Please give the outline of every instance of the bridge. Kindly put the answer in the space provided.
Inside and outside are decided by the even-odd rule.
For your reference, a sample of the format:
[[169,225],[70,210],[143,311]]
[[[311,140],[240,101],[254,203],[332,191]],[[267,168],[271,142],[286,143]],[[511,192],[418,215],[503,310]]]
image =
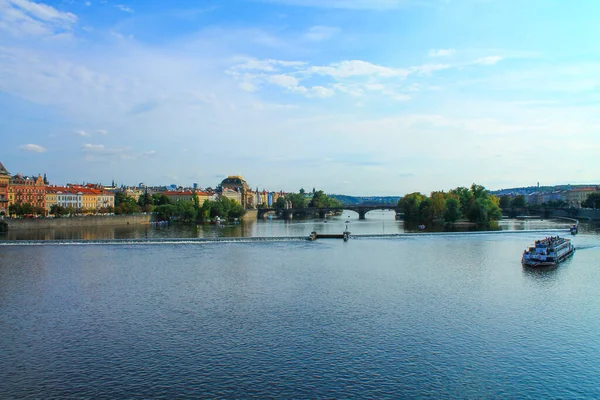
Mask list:
[[294,214],[301,214],[307,216],[313,216],[317,215],[321,218],[325,218],[325,215],[330,212],[337,211],[349,210],[357,212],[359,216],[359,220],[363,220],[366,219],[366,214],[371,211],[378,210],[393,210],[396,214],[396,219],[400,215],[401,211],[395,204],[375,204],[373,205],[363,205],[335,207],[318,208],[314,207],[280,209],[268,208],[258,209],[257,214],[257,218],[260,219],[264,218],[268,213],[274,213],[287,220],[292,219]]

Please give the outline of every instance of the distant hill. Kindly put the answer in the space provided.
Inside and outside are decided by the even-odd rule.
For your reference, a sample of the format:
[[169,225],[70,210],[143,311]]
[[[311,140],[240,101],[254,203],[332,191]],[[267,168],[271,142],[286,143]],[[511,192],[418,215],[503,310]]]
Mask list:
[[564,184],[566,185],[544,186],[536,186],[513,188],[503,189],[489,192],[497,196],[510,195],[528,195],[532,193],[538,193],[553,192],[559,190],[567,190],[586,187],[595,187],[599,184],[576,184],[578,185]]
[[329,194],[328,196],[337,200],[341,201],[343,205],[358,205],[381,204],[396,204],[401,197],[399,196],[353,196],[337,194]]

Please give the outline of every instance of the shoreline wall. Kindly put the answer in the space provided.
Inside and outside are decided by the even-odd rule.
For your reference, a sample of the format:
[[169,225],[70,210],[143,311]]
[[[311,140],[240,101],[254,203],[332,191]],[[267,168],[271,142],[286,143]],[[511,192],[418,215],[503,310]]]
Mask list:
[[258,210],[246,210],[246,212],[242,218],[240,219],[243,221],[255,221],[257,220]]
[[154,215],[150,214],[121,215],[107,216],[85,216],[61,218],[14,219],[4,219],[0,223],[5,222],[9,231],[16,230],[31,230],[55,228],[89,227],[100,226],[107,226],[130,225],[147,224],[154,220]]
[[551,216],[554,217],[565,217],[582,220],[600,221],[600,209],[577,209],[576,213],[572,213],[567,210],[556,210],[552,211]]

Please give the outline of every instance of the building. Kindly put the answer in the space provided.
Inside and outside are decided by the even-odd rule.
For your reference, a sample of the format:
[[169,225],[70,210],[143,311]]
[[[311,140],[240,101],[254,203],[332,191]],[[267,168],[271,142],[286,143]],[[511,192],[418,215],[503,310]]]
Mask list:
[[1,162],[0,164],[0,216],[4,215],[8,215],[9,200],[8,189],[11,176]]
[[56,187],[47,186],[46,189],[45,199],[46,215],[50,214],[52,207],[58,205],[58,191]]
[[9,206],[18,203],[27,203],[39,208],[46,209],[45,201],[46,199],[46,185],[41,175],[34,177],[24,176],[17,174],[10,178],[8,189],[9,199]]
[[141,187],[126,187],[124,191],[127,196],[134,198],[136,202],[140,200],[138,199],[145,194],[145,189]]
[[[224,193],[226,189],[236,191],[240,194],[240,204],[245,208],[256,208],[256,198],[255,194],[249,187],[246,181],[241,177],[243,176],[229,176],[221,182],[220,187]],[[231,192],[227,192],[224,196],[229,198],[231,196]]]
[[566,201],[568,205],[573,207],[580,208],[582,203],[586,200],[589,195],[599,191],[597,187],[583,187],[579,188],[576,188],[566,191]]
[[242,194],[238,190],[226,188],[222,188],[219,194],[222,197],[230,199],[242,204]]
[[182,200],[187,200],[191,201],[192,200],[193,192],[190,190],[180,190],[178,191],[166,191],[162,193],[164,195],[169,198],[171,202],[175,203]]
[[104,209],[109,209],[114,208],[115,198],[115,194],[111,192],[104,190],[98,190],[97,202],[96,206],[97,210]]

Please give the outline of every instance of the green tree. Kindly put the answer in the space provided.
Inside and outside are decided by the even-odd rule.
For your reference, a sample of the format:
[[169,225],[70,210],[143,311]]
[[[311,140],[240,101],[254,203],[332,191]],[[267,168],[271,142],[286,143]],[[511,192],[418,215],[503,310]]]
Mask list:
[[586,208],[590,208],[599,209],[600,207],[600,192],[596,192],[588,195],[586,199],[582,204],[582,206]]
[[127,195],[123,192],[117,192],[115,195],[115,208],[114,210],[115,214],[131,214],[140,212],[141,208],[133,197]]
[[460,203],[457,199],[453,197],[446,198],[446,208],[444,214],[444,220],[448,222],[453,223],[457,221],[461,216],[460,207]]
[[427,197],[419,192],[415,192],[404,196],[398,202],[398,206],[401,210],[404,215],[404,219],[407,221],[417,221],[421,218],[420,209],[420,205]]
[[161,193],[155,193],[151,195],[152,204],[156,206],[160,205],[173,204],[171,200],[165,195]]
[[284,197],[278,197],[274,204],[274,208],[277,209],[281,209],[285,208],[285,201],[286,201]]
[[514,198],[513,198],[511,202],[511,206],[515,208],[522,208],[526,207],[527,204],[524,196],[523,195],[519,195]]
[[154,211],[159,220],[166,220],[166,221],[170,220],[172,216],[176,215],[176,208],[174,205],[170,204],[162,204],[164,205],[155,206]]
[[462,215],[467,215],[474,200],[473,194],[468,188],[462,187],[457,187],[457,188],[449,191],[449,193],[456,196],[459,201],[460,205],[460,210]]
[[507,195],[503,195],[500,199],[500,203],[499,205],[502,210],[510,208],[511,204],[511,197]]
[[342,207],[342,203],[338,200],[332,198],[328,196],[321,190],[314,192],[313,197],[309,203],[307,207],[323,208],[327,208]]
[[179,219],[184,222],[192,222],[196,221],[198,214],[196,210],[192,201],[188,200],[179,200],[175,205],[175,213]]
[[292,193],[285,196],[287,200],[291,201],[293,209],[294,208],[305,208],[306,206],[306,200],[303,194],[299,193]]
[[147,206],[151,206],[154,204],[153,201],[152,196],[148,194],[147,190],[146,190],[143,195],[140,196],[138,200],[138,204],[142,209]]
[[442,192],[437,191],[431,193],[431,199],[430,214],[427,219],[431,220],[443,218],[446,208],[446,195]]

